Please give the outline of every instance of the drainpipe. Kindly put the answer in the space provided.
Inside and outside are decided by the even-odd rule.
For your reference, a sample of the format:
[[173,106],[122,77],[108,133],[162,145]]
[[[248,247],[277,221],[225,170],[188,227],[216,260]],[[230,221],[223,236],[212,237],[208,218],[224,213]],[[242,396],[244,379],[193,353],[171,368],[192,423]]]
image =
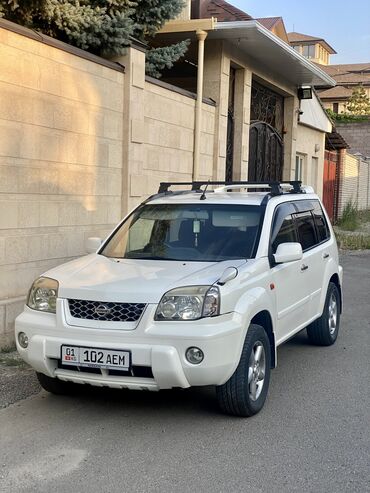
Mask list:
[[197,94],[195,114],[194,144],[193,165],[193,181],[198,179],[200,160],[200,141],[201,135],[202,113],[203,89],[204,63],[204,43],[208,33],[202,30],[198,30],[196,33],[198,41],[198,57],[197,80]]

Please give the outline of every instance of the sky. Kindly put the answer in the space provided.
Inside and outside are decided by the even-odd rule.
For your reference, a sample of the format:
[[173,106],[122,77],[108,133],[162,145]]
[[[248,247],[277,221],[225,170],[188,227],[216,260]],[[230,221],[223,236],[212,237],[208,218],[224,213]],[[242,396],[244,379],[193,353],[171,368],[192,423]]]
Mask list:
[[370,62],[370,0],[312,0],[308,1],[298,0],[227,0],[232,4],[245,11],[254,18],[279,16],[283,17],[287,32],[295,31],[305,34],[324,38],[334,49],[339,54],[331,56],[331,64]]

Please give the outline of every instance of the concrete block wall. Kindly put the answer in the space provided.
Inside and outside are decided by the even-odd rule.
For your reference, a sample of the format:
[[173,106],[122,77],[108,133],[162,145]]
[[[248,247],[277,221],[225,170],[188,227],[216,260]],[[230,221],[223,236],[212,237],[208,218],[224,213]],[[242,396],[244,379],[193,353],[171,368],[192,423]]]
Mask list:
[[370,157],[370,119],[363,122],[341,123],[336,123],[336,130],[342,135],[345,140],[349,145],[351,154],[357,153],[361,153],[365,157]]
[[22,308],[26,294],[33,279],[48,269],[67,260],[84,254],[85,237],[95,235],[106,235],[121,217],[122,118],[124,74],[19,34],[0,28],[0,347],[12,343],[14,320]]
[[354,156],[348,153],[344,153],[343,163],[340,176],[339,194],[338,201],[338,215],[341,216],[346,205],[350,202],[356,205],[359,210],[370,210],[370,163],[363,160],[357,156]]

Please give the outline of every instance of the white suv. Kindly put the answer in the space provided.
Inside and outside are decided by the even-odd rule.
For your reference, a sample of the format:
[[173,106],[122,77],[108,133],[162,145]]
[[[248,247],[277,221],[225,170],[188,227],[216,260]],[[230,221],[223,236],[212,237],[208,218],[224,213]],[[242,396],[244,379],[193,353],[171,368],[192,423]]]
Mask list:
[[342,269],[339,265],[337,245],[331,225],[319,199],[310,187],[301,187],[300,182],[258,183],[239,182],[220,186],[211,191],[200,182],[193,182],[191,190],[171,191],[170,185],[190,185],[161,183],[160,191],[131,212],[103,243],[97,238],[89,239],[89,248],[97,252],[50,270],[32,284],[24,311],[16,320],[16,340],[19,354],[35,369],[43,389],[58,394],[70,392],[79,383],[118,388],[158,390],[180,387],[215,385],[220,408],[228,414],[250,417],[263,407],[269,386],[270,370],[277,365],[277,347],[306,327],[310,341],[319,345],[332,345],[337,338],[342,304]]

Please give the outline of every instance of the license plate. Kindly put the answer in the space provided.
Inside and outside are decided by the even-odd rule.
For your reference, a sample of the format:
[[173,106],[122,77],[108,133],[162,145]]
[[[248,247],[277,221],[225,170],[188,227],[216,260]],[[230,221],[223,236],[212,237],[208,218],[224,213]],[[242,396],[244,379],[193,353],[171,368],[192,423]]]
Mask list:
[[65,365],[89,367],[96,368],[130,370],[131,356],[130,351],[126,351],[84,347],[63,345],[61,348],[61,362]]

